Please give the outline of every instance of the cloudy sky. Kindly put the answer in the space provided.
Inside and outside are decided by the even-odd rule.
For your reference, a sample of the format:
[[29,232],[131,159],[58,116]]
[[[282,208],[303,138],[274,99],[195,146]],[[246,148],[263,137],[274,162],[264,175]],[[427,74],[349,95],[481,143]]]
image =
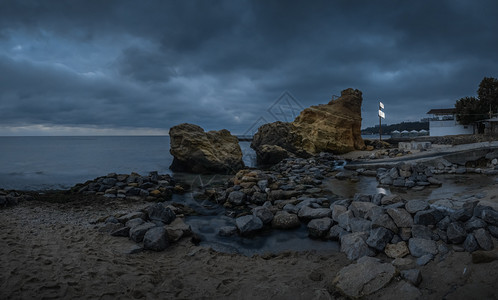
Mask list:
[[0,135],[52,134],[165,134],[171,126],[185,122],[195,123],[209,130],[225,128],[242,135],[257,123],[285,117],[274,112],[287,110],[287,106],[304,107],[327,102],[349,86],[363,91],[363,128],[378,124],[377,107],[379,99],[385,104],[386,124],[420,120],[430,108],[452,108],[456,100],[465,96],[474,96],[480,81],[485,76],[498,77],[498,2],[494,0],[466,1],[250,1],[238,0],[216,1],[99,1],[66,1],[2,0],[0,7]]

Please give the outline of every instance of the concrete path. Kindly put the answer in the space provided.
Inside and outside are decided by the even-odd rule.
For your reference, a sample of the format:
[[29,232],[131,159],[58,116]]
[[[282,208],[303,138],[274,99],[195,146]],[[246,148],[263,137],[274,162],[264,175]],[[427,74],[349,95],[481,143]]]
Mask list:
[[498,141],[492,141],[488,142],[484,142],[443,147],[432,148],[427,151],[419,152],[404,156],[392,158],[361,160],[351,161],[346,164],[345,168],[350,169],[367,168],[367,169],[383,167],[391,167],[401,162],[410,163],[417,163],[431,161],[437,158],[443,157],[458,156],[465,158],[470,161],[474,159],[471,158],[478,156],[477,153],[482,151],[487,152],[498,150]]

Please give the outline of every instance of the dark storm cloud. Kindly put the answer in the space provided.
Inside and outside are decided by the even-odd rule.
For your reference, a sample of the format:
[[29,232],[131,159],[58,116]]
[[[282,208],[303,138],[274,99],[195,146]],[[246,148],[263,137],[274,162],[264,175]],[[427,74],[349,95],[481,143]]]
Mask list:
[[226,128],[241,134],[261,116],[271,121],[267,108],[286,90],[291,92],[304,107],[329,101],[331,96],[349,87],[362,89],[364,98],[363,109],[364,127],[376,124],[377,100],[385,102],[388,123],[421,119],[430,108],[452,107],[459,97],[474,95],[480,80],[485,76],[498,77],[498,41],[496,37],[498,6],[495,1],[360,1],[172,1],[24,1],[0,2],[0,72],[7,75],[0,82],[1,127],[36,124],[64,126],[87,126],[167,128],[181,122],[194,122],[208,129]]

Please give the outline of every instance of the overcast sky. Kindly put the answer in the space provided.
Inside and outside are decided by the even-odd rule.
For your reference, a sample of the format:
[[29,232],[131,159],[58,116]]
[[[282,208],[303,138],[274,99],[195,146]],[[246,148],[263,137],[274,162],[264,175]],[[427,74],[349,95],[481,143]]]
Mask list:
[[498,0],[460,1],[238,1],[160,1],[57,1],[1,0],[0,8],[0,135],[24,134],[166,134],[171,126],[184,122],[195,123],[208,130],[227,129],[237,134],[243,134],[256,124],[281,118],[275,111],[285,110],[288,103],[298,108],[327,102],[349,86],[363,91],[362,128],[378,124],[377,107],[379,99],[385,103],[386,124],[422,119],[431,108],[450,108],[461,97],[474,96],[482,77],[498,77]]

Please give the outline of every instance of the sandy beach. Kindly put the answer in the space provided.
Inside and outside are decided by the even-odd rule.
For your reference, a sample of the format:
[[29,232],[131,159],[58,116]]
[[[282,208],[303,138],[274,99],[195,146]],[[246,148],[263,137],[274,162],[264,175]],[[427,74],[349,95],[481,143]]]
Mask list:
[[[342,252],[287,252],[276,255],[258,255],[251,257],[240,255],[218,253],[210,249],[195,246],[187,237],[163,252],[144,251],[136,254],[127,254],[136,244],[125,238],[114,237],[98,230],[102,225],[94,221],[113,214],[135,211],[149,205],[145,202],[127,202],[115,200],[87,201],[73,201],[65,204],[42,201],[22,201],[19,205],[2,209],[0,213],[0,298],[5,299],[141,299],[345,299],[332,285],[333,279],[342,268],[352,263]],[[474,265],[471,253],[451,251],[445,256],[438,256],[426,266],[417,266],[424,278],[416,291],[397,275],[387,286],[365,299],[497,299],[498,260]],[[495,203],[498,189],[496,183],[478,191],[487,195],[481,200]],[[384,255],[377,255],[382,261],[390,263],[394,260]],[[462,194],[475,194],[476,190],[470,189]],[[492,253],[498,253],[496,246]]]

